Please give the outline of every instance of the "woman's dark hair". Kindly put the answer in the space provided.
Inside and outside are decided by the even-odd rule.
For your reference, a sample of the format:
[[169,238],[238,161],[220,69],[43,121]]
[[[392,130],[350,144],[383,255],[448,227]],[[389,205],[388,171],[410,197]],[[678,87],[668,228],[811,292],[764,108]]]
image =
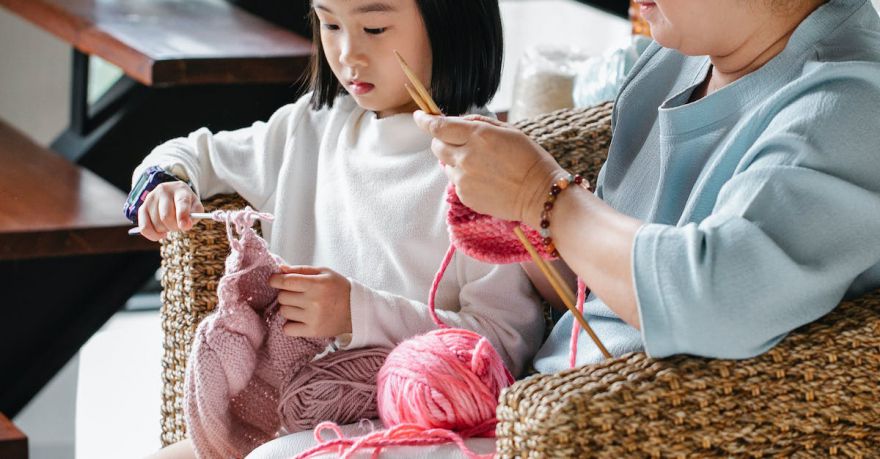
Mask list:
[[[498,0],[415,0],[423,18],[432,51],[432,80],[430,86],[431,95],[445,114],[455,116],[463,114],[472,106],[482,107],[488,103],[497,91],[500,81],[503,53],[503,36]],[[312,91],[311,104],[314,109],[332,107],[334,98],[345,91],[333,74],[324,54],[320,36],[320,24],[313,8],[310,12],[313,40],[317,52],[312,56],[310,86]]]

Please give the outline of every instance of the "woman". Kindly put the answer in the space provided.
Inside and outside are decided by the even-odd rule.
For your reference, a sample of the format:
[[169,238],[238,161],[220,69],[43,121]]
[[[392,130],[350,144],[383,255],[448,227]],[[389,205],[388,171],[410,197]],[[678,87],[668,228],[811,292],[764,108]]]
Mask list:
[[[639,3],[656,40],[637,63],[617,98],[613,119],[613,140],[594,195],[572,185],[560,193],[546,219],[550,237],[564,260],[593,290],[585,308],[588,320],[613,355],[643,349],[656,358],[681,353],[720,358],[746,358],[765,352],[792,330],[830,312],[842,298],[880,287],[880,98],[880,19],[868,0],[646,0]],[[551,184],[568,175],[546,152],[515,129],[480,117],[445,118],[416,113],[416,122],[436,138],[431,148],[443,163],[463,202],[477,211],[539,227]],[[568,341],[573,317],[565,314],[536,358],[535,368],[545,373],[568,368]],[[599,362],[603,357],[584,333],[580,333],[577,364]]]

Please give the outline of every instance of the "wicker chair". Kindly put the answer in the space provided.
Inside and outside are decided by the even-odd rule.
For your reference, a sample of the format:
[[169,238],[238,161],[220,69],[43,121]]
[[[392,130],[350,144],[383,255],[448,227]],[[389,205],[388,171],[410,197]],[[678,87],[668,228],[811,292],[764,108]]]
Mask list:
[[[635,352],[600,364],[550,375],[536,375],[515,383],[502,394],[498,408],[497,445],[499,457],[711,457],[814,456],[880,457],[880,290],[855,301],[846,301],[826,317],[796,331],[768,353],[753,359],[737,361],[715,360],[681,356],[657,361]],[[162,319],[164,333],[162,439],[166,445],[186,437],[183,413],[183,382],[186,359],[198,322],[216,306],[216,287],[228,249],[225,232],[217,223],[201,220],[199,230],[170,236],[162,245],[164,276]],[[588,109],[563,110],[516,124],[569,169],[583,174],[593,183],[610,144],[610,104]],[[241,208],[244,204],[238,196],[222,196],[206,201],[206,208]]]

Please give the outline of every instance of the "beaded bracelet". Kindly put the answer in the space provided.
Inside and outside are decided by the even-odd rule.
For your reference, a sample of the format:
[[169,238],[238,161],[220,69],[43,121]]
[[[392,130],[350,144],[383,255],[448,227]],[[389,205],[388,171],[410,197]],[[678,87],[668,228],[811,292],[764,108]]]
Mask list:
[[581,175],[577,174],[573,175],[570,174],[566,177],[560,178],[552,184],[546,200],[543,206],[539,230],[546,252],[551,254],[552,257],[558,258],[559,254],[554,245],[549,230],[551,214],[558,195],[572,183],[581,186],[584,190],[589,190],[589,184]]

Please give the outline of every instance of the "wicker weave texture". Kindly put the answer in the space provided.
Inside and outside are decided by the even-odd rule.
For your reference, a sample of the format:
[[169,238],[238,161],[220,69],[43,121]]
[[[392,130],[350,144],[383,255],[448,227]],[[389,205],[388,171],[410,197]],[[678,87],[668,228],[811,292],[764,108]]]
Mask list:
[[[164,338],[163,347],[162,374],[163,384],[161,414],[162,430],[161,439],[163,447],[187,438],[184,414],[184,379],[187,360],[198,323],[217,306],[217,286],[224,271],[225,260],[230,252],[225,225],[211,220],[199,220],[192,231],[184,233],[170,233],[161,244],[162,268],[162,307],[160,313]],[[232,195],[220,195],[204,202],[206,211],[241,209],[248,204],[240,197]]]
[[523,120],[514,125],[534,140],[552,155],[561,166],[573,174],[582,174],[594,188],[598,173],[605,161],[611,141],[611,116],[613,104],[609,102],[595,107],[560,110],[542,115],[533,119]]
[[497,414],[499,419],[497,431],[500,458],[639,457],[826,457],[830,456],[870,458],[880,455],[880,290],[859,300],[846,302],[821,320],[797,330],[766,355],[739,361],[706,359],[682,356],[654,361],[642,353],[633,353],[599,364],[550,375],[538,375],[516,383],[502,394]]

